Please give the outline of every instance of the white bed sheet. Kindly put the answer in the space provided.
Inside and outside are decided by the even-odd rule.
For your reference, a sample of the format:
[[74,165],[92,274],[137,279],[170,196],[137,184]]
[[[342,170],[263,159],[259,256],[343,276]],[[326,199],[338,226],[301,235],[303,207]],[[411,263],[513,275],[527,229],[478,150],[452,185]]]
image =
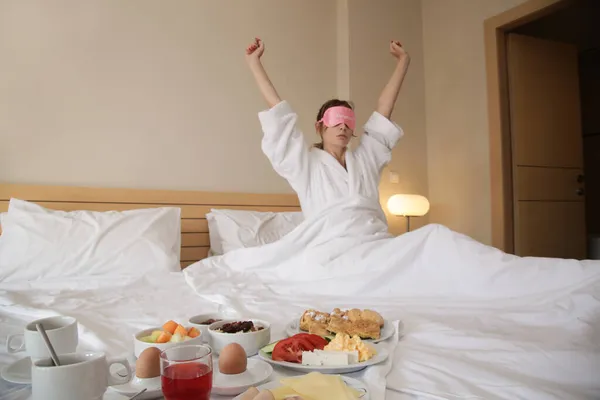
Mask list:
[[[267,318],[272,322],[272,339],[282,338],[285,324],[299,309],[295,304],[267,303],[252,312],[244,307],[224,306],[198,296],[186,283],[182,273],[164,273],[137,278],[108,277],[101,279],[66,279],[41,282],[0,284],[0,368],[24,357],[26,353],[8,354],[5,347],[7,335],[21,332],[26,323],[32,320],[52,315],[71,315],[79,321],[80,350],[104,351],[111,356],[127,356],[133,362],[132,334],[136,331],[159,325],[170,319],[183,322],[193,315],[212,312],[225,311],[234,315]],[[29,389],[25,387],[17,394],[3,396],[2,391],[19,386],[0,380],[0,400],[24,400],[28,398]],[[379,389],[384,391],[379,373],[392,366],[374,368],[367,372],[367,380],[379,384]],[[394,392],[389,390],[386,399],[403,400],[418,398],[414,396]],[[277,368],[272,379],[298,374]],[[364,377],[365,371],[351,375],[360,379]],[[116,394],[108,399],[120,399]]]
[[183,273],[200,297],[249,314],[264,314],[265,318],[275,320],[282,314],[289,315],[310,307],[325,310],[335,307],[368,307],[383,313],[388,320],[403,320],[407,333],[395,348],[393,368],[387,378],[388,389],[435,399],[600,399],[600,262],[536,258],[522,258],[506,254],[438,225],[431,225],[398,237],[390,237],[385,226],[377,217],[377,210],[368,199],[344,199],[305,222],[279,242],[256,248],[242,249],[189,266]]

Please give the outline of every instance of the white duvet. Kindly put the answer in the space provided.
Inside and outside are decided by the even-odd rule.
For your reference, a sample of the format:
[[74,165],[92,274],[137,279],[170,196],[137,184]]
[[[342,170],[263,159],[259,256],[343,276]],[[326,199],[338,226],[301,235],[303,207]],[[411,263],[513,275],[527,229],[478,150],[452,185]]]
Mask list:
[[[0,366],[5,366],[24,355],[7,355],[4,349],[7,334],[20,332],[28,321],[50,315],[62,314],[77,317],[80,325],[80,348],[104,351],[113,356],[132,355],[132,336],[135,331],[158,325],[169,319],[184,321],[192,315],[220,310],[237,316],[265,318],[273,323],[273,339],[281,337],[286,325],[308,307],[326,310],[335,307],[368,307],[378,310],[390,321],[401,320],[404,328],[399,340],[385,343],[393,354],[388,362],[354,375],[368,383],[373,400],[417,398],[450,399],[600,399],[600,263],[513,257],[433,224],[396,238],[390,236],[377,211],[366,200],[343,201],[310,218],[280,241],[258,248],[238,250],[194,264],[181,273],[149,272],[142,276],[117,276],[53,279],[44,281],[0,283]],[[286,372],[277,368],[274,380]]]
[[184,271],[187,281],[201,298],[242,313],[285,323],[309,307],[326,310],[336,307],[367,307],[379,310],[388,320],[402,320],[406,329],[392,356],[393,365],[387,377],[388,399],[395,393],[408,393],[427,398],[444,399],[600,399],[600,262],[516,257],[486,246],[438,225],[431,225],[398,237],[388,236],[386,224],[379,219],[379,211],[370,200],[355,197],[341,200],[311,217],[280,241],[257,248],[242,249],[196,263]]

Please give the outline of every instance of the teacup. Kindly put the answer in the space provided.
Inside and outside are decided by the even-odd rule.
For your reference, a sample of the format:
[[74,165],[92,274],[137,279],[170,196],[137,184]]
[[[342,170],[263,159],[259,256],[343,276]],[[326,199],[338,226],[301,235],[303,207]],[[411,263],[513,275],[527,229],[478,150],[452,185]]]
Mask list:
[[[126,384],[132,378],[132,371],[129,363],[126,358],[114,359],[107,359],[104,353],[75,353],[58,355],[60,366],[55,366],[50,358],[46,358],[35,361],[32,365],[32,400],[101,400],[108,386]],[[110,367],[115,364],[119,364],[125,367],[127,371],[127,376],[115,375],[111,374]]]
[[[36,324],[41,324],[44,328],[50,341],[57,355],[76,352],[78,342],[78,336],[77,319],[66,316],[54,316],[33,321],[25,326],[24,333],[11,335],[7,336],[6,348],[8,353],[14,353],[26,350],[32,361],[50,357],[50,354],[42,337],[36,328]],[[21,343],[19,347],[13,347],[12,345],[16,338],[21,338]]]

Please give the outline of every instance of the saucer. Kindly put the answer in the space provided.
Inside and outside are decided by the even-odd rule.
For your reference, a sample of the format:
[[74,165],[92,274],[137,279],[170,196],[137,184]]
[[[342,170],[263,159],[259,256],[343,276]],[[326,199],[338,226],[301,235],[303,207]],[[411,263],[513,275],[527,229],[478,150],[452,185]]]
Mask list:
[[163,395],[161,385],[161,380],[160,376],[153,378],[145,379],[141,379],[135,376],[128,383],[120,385],[116,385],[109,387],[114,391],[129,398],[143,389],[146,388],[147,390],[135,399],[144,400],[160,399]]
[[212,393],[219,395],[230,396],[235,396],[242,393],[252,386],[256,386],[266,381],[271,375],[273,371],[272,366],[262,360],[249,358],[247,361],[247,370],[241,374],[231,375],[224,374],[219,371],[218,360],[213,360],[213,384]]
[[0,375],[3,379],[9,382],[19,384],[31,384],[31,369],[32,365],[30,357],[25,357],[1,369]]

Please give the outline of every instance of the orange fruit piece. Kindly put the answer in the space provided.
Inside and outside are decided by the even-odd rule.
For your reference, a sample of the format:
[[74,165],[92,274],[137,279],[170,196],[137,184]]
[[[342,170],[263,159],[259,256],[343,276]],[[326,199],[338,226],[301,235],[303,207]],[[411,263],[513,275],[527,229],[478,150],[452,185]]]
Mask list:
[[168,332],[165,331],[157,338],[156,343],[165,343],[169,342],[172,336],[172,334]]
[[192,338],[198,337],[200,335],[200,331],[198,329],[194,327],[190,327],[188,331],[187,332],[187,336],[191,337]]
[[170,320],[163,325],[163,330],[166,332],[170,333],[171,335],[174,334],[175,330],[177,329],[178,325],[175,321],[171,320]]
[[181,325],[178,325],[175,330],[173,334],[175,334],[179,333],[182,337],[182,338],[186,336],[187,335],[187,331],[185,327]]

